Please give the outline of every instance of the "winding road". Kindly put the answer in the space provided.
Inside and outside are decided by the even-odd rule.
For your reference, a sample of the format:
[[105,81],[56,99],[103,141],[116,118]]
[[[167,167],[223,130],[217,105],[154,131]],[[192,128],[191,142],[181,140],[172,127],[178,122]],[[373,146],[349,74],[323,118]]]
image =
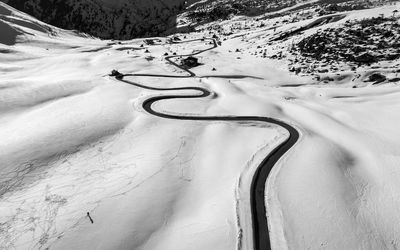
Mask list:
[[[249,121],[264,122],[280,126],[287,130],[290,134],[289,138],[267,155],[256,170],[252,180],[250,192],[253,233],[253,244],[255,250],[264,250],[271,249],[265,203],[265,187],[268,176],[273,167],[281,157],[291,149],[299,139],[299,133],[294,127],[279,120],[267,117],[253,116],[184,116],[158,112],[152,108],[153,104],[159,101],[175,99],[183,99],[204,98],[212,95],[212,92],[204,88],[200,87],[161,88],[151,87],[123,79],[123,77],[119,77],[118,80],[141,88],[158,91],[167,91],[194,90],[199,94],[185,95],[181,95],[177,94],[152,97],[144,101],[142,106],[146,112],[159,117],[167,119],[185,120],[206,121]],[[179,78],[185,78],[196,77],[196,74],[172,61],[171,59],[175,57],[186,56],[193,56],[218,47],[216,40],[209,38],[200,39],[178,42],[180,43],[211,40],[214,46],[188,55],[181,55],[167,56],[165,59],[173,65],[188,73],[188,76],[159,75],[145,74],[127,74],[122,76],[164,77]],[[228,78],[248,77],[250,76],[225,76]]]

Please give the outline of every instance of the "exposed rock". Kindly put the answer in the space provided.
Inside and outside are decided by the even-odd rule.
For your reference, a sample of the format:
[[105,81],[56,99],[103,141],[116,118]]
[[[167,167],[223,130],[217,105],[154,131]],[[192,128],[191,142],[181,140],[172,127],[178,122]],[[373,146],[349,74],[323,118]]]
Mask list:
[[368,77],[368,81],[370,82],[374,82],[374,84],[377,84],[385,81],[386,80],[386,76],[383,75],[379,73],[374,73]]

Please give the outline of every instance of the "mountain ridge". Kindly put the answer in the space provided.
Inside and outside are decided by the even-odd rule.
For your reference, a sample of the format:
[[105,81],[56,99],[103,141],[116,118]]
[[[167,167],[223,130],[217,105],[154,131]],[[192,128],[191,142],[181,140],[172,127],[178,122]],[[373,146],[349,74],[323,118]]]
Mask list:
[[3,0],[1,1],[13,7],[37,18],[47,23],[64,29],[77,30],[104,39],[118,39],[122,40],[131,39],[137,37],[142,37],[158,35],[169,28],[175,26],[175,15],[183,8],[185,1],[181,0],[176,1],[170,0],[147,0],[131,1],[125,0],[121,1],[93,0],[86,0],[82,1],[70,0],[63,1],[55,0]]

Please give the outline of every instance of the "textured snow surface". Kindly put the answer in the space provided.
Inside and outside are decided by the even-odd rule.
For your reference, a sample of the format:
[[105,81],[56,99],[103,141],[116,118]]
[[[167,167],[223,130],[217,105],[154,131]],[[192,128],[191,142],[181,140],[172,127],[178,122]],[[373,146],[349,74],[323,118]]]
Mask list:
[[[152,46],[144,45],[142,40],[118,42],[88,38],[49,26],[0,3],[0,29],[11,31],[0,39],[0,248],[11,249],[252,249],[251,218],[249,200],[250,183],[255,169],[264,157],[288,137],[288,132],[274,125],[257,123],[176,121],[158,118],[145,112],[141,106],[143,101],[152,96],[170,94],[188,94],[188,91],[160,91],[148,90],[120,82],[108,76],[113,68],[125,73],[184,75],[179,69],[165,62],[164,53],[183,54],[210,47],[209,42],[199,41],[171,45],[164,39]],[[161,101],[153,106],[159,111],[184,115],[254,115],[272,117],[294,125],[301,134],[301,140],[274,166],[267,183],[266,200],[271,240],[274,249],[396,249],[400,243],[399,191],[400,135],[400,90],[395,83],[374,86],[358,83],[319,85],[309,77],[296,76],[284,70],[283,63],[242,53],[230,53],[236,49],[249,50],[240,38],[232,38],[223,42],[221,47],[198,55],[203,65],[193,69],[198,78],[131,77],[125,79],[148,86],[168,88],[200,85],[213,91],[214,96],[201,99]],[[352,16],[376,15],[382,10],[354,12]],[[186,39],[201,38],[204,34],[186,34]],[[352,84],[359,84],[360,88],[351,88]]]

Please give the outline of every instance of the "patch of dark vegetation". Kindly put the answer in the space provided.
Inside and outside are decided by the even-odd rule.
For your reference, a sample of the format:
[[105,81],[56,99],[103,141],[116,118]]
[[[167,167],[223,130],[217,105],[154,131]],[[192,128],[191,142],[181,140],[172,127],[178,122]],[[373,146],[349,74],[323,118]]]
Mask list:
[[341,15],[337,14],[339,15],[333,15],[319,18],[316,20],[310,23],[309,24],[293,30],[288,31],[278,35],[276,38],[271,39],[271,41],[275,41],[282,40],[289,38],[289,37],[305,31],[309,29],[313,28],[330,23],[336,22],[346,17],[345,15]]
[[385,17],[381,16],[379,17],[371,18],[349,22],[346,22],[342,27],[323,30],[305,38],[292,48],[291,52],[300,56],[319,61],[350,62],[359,65],[369,65],[381,61],[390,61],[400,58],[400,27],[399,18],[394,16],[390,17]]
[[240,13],[239,9],[235,8],[233,5],[228,3],[229,4],[219,5],[214,7],[208,10],[204,9],[196,11],[190,12],[189,12],[188,16],[189,18],[198,22],[205,21],[209,21],[224,20],[228,19],[231,15],[235,15]]
[[325,15],[340,12],[358,10],[366,9],[382,5],[384,5],[397,2],[394,0],[319,0],[318,3],[321,6],[315,10],[320,15]]
[[359,4],[355,4],[351,5],[345,4],[326,4],[321,6],[321,8],[316,9],[316,11],[320,16],[325,15],[331,14],[339,12],[348,11],[358,10],[367,9],[371,7],[367,4],[369,3],[361,3]]
[[233,15],[238,15],[255,16],[263,14],[280,10],[284,8],[290,7],[302,1],[296,0],[272,0],[268,1],[260,0],[231,0],[229,1],[222,1],[214,2],[211,4],[207,4],[201,5],[193,9],[188,11],[188,17],[197,22],[209,21],[224,20],[229,19]]
[[185,68],[191,68],[196,67],[202,64],[200,63],[199,62],[198,58],[191,56],[188,57],[181,60],[181,66]]

